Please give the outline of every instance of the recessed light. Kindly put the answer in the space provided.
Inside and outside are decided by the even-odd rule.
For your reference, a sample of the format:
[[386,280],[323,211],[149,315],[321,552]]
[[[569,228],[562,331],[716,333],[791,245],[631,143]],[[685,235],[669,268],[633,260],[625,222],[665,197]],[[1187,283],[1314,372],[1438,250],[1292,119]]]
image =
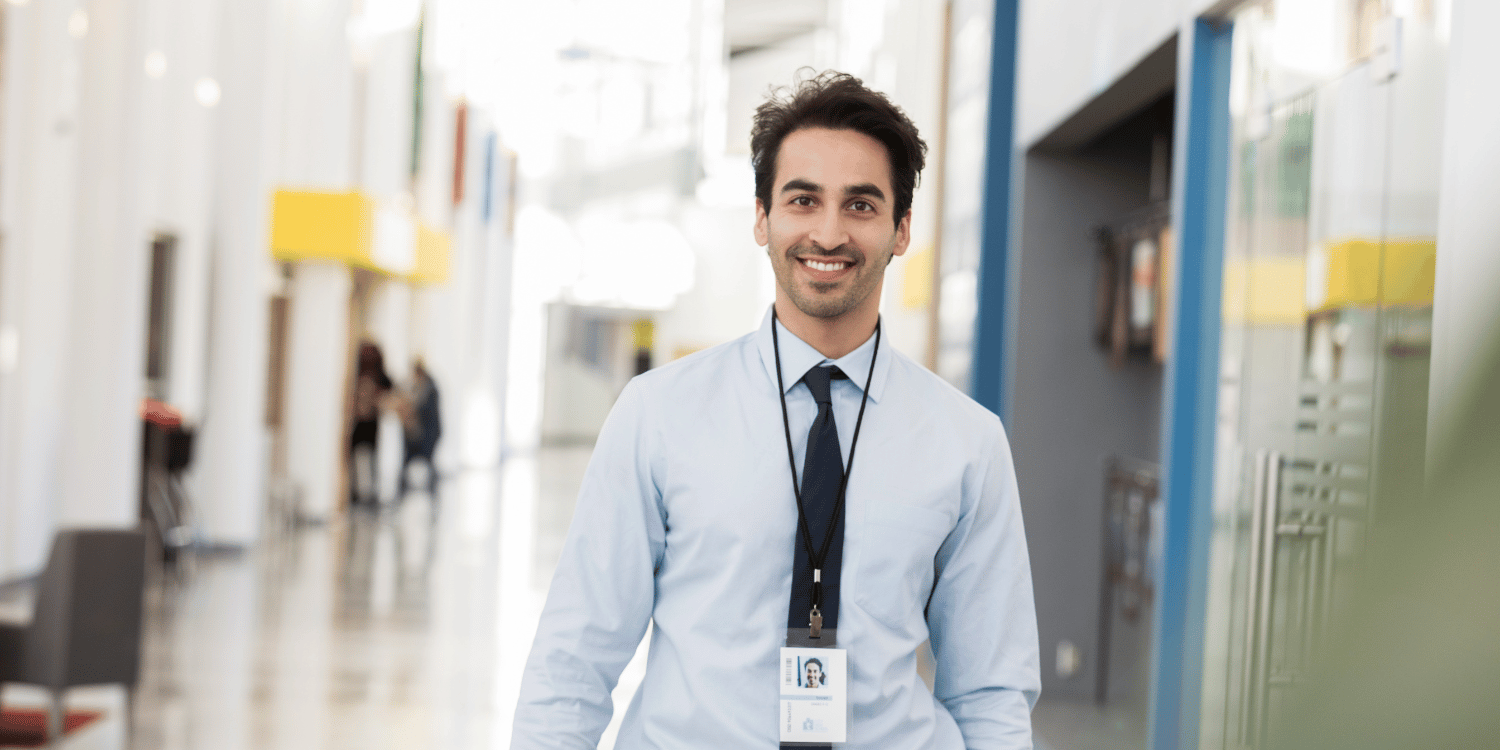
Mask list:
[[165,74],[167,67],[167,61],[163,52],[159,50],[153,50],[146,55],[144,63],[144,69],[147,76],[154,79],[159,79]]
[[209,108],[215,107],[221,97],[221,87],[213,78],[205,77],[198,80],[195,89],[195,95],[198,102],[203,106]]
[[71,36],[76,39],[82,39],[87,35],[89,27],[89,19],[88,14],[84,9],[80,8],[74,10],[70,16],[68,22],[68,31]]

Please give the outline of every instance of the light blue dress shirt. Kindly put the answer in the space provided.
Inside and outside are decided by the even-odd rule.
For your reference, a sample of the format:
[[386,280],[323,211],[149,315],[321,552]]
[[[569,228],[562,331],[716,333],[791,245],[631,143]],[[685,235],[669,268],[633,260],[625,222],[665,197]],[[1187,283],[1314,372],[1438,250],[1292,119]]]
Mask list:
[[[584,477],[575,513],[523,677],[511,745],[518,750],[595,747],[612,714],[611,690],[653,619],[646,673],[618,733],[620,750],[777,747],[778,649],[784,645],[797,519],[780,409],[769,310],[759,331],[645,373],[629,382],[604,425]],[[1038,646],[1029,562],[1010,448],[998,418],[883,341],[880,349],[846,496],[846,529],[837,638],[849,655],[851,718],[846,748],[1031,748],[1030,713],[1040,690]],[[799,473],[816,405],[801,376],[827,359],[777,323],[791,432]],[[850,377],[833,383],[834,414],[846,460],[874,347],[873,338],[835,363]],[[930,692],[917,672],[917,648],[929,637],[936,662],[935,687]]]

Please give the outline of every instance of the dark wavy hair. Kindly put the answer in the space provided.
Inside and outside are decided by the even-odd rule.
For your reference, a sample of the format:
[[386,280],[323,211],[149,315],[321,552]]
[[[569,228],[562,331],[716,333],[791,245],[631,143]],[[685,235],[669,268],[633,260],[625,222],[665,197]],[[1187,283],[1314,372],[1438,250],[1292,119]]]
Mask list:
[[765,102],[757,108],[751,133],[751,150],[756,196],[769,212],[778,154],[783,141],[790,133],[807,128],[822,128],[857,131],[873,138],[885,145],[890,165],[896,224],[907,215],[925,160],[927,147],[910,118],[884,95],[866,87],[861,80],[851,75],[830,70],[798,82],[789,88],[773,89]]

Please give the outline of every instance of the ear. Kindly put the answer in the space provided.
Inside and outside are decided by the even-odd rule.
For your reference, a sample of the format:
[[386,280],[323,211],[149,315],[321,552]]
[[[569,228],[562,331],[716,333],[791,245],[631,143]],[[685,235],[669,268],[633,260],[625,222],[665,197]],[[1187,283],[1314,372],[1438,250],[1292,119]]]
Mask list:
[[893,250],[893,256],[899,256],[904,255],[909,246],[910,240],[910,232],[911,212],[909,209],[905,216],[901,219],[896,228],[896,241]]
[[756,198],[756,217],[754,227],[754,236],[758,245],[763,246],[767,246],[769,239],[767,222],[768,220],[766,209],[760,198]]

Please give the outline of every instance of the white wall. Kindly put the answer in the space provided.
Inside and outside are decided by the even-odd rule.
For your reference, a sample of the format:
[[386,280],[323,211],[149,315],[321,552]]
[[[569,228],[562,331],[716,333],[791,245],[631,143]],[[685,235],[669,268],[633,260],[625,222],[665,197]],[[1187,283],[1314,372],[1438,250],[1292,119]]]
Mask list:
[[1022,0],[1017,75],[1015,142],[1023,149],[1040,139],[1176,32],[1182,21],[1204,13],[1216,3],[1208,0]]
[[1495,177],[1500,171],[1500,99],[1480,93],[1494,90],[1494,71],[1500,68],[1500,49],[1492,40],[1493,29],[1500,28],[1500,5],[1490,0],[1454,0],[1448,83],[1442,163],[1441,196],[1438,223],[1438,255],[1434,310],[1429,406],[1429,454],[1442,451],[1442,436],[1454,419],[1453,408],[1466,402],[1468,389],[1495,386],[1474,382],[1474,364],[1500,340],[1500,307],[1494,290],[1500,288],[1500,184]]
[[280,37],[278,50],[284,65],[278,86],[280,116],[277,121],[280,130],[274,176],[278,184],[324,190],[350,187],[354,155],[350,137],[354,120],[353,65],[347,28],[351,0],[283,0],[285,12],[275,16],[281,26],[272,32]]
[[414,28],[389,32],[366,42],[356,48],[356,53],[363,58],[363,86],[360,96],[360,112],[356,122],[355,140],[362,160],[358,176],[361,188],[379,200],[397,200],[408,188],[411,151],[412,110],[411,83],[413,79],[416,48],[416,32]]
[[942,3],[896,2],[887,8],[885,41],[869,64],[870,82],[890,94],[893,100],[914,120],[928,146],[927,165],[912,202],[911,244],[906,255],[895,259],[887,269],[882,306],[884,329],[889,344],[919,363],[925,363],[930,335],[928,306],[911,306],[902,301],[906,286],[931,287],[931,259],[920,256],[932,253],[938,224],[937,179],[942,171],[937,163],[940,115],[944,24]]

